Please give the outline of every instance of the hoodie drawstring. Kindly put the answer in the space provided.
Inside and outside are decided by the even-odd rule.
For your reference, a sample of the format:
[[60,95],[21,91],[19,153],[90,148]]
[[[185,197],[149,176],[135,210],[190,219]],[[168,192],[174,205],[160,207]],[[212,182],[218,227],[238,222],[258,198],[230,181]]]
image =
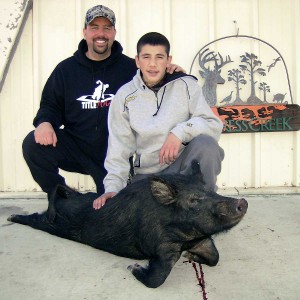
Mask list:
[[166,87],[165,85],[163,92],[160,103],[158,105],[158,101],[157,92],[154,94],[156,94],[157,102],[157,110],[153,116],[154,117],[157,115],[162,103],[164,96],[166,88]]

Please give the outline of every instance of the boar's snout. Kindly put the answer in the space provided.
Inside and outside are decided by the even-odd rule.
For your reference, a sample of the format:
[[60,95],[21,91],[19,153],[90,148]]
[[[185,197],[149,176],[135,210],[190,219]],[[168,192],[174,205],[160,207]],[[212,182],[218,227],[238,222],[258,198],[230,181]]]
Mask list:
[[248,202],[243,198],[242,198],[238,200],[236,210],[237,213],[243,215],[247,212],[248,204]]
[[[213,211],[214,220],[216,221],[219,226],[221,226],[221,231],[229,229],[239,223],[246,213],[247,211],[248,205],[247,201],[243,198],[239,199],[222,197],[220,202],[216,205]],[[220,232],[220,229],[217,229],[216,232]]]

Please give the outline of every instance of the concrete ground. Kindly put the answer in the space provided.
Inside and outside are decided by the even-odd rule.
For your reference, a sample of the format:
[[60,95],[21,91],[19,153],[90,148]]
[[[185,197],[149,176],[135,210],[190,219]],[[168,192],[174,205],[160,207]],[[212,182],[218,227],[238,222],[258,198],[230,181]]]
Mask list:
[[[198,300],[202,299],[217,300],[300,300],[300,188],[285,188],[287,189],[253,190],[242,190],[220,191],[220,194],[242,196],[248,200],[249,206],[246,216],[236,227],[226,233],[215,236],[215,242],[220,254],[220,260],[217,266],[213,267],[202,265],[204,276],[206,297],[198,282],[195,269],[183,257],[178,261],[164,284],[155,290],[147,288],[137,281],[126,268],[136,261],[120,257],[71,241],[59,238],[26,226],[11,223],[6,220],[8,216],[14,213],[26,213],[41,212],[47,208],[47,199],[39,193],[32,194],[0,193],[0,300],[45,300],[49,299],[62,300],[124,299],[137,300],[159,300],[171,299]],[[196,271],[200,273],[199,264]]]

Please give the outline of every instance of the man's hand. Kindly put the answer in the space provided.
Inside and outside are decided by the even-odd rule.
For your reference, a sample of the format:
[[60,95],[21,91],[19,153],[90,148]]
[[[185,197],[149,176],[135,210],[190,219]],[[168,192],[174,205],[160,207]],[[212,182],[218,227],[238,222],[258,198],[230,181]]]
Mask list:
[[170,133],[167,138],[160,151],[159,156],[159,161],[161,165],[165,162],[165,163],[169,165],[171,163],[175,161],[178,156],[178,154],[182,141],[178,138],[172,133]]
[[98,209],[102,208],[105,204],[107,200],[113,197],[118,193],[114,192],[107,192],[109,193],[105,193],[101,195],[101,196],[94,200],[93,204],[93,208],[97,210]]
[[57,141],[57,137],[52,125],[48,122],[44,122],[40,124],[39,124],[34,133],[36,143],[47,146],[47,145],[51,145],[54,147],[56,147]]
[[181,72],[186,73],[186,71],[181,67],[177,65],[173,64],[168,64],[167,67],[167,73],[173,74],[175,70],[175,72]]

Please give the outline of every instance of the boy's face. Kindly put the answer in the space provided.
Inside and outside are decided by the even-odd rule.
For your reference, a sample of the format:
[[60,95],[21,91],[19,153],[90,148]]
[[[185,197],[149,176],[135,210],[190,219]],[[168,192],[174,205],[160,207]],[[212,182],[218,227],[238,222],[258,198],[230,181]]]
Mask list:
[[135,57],[136,65],[141,71],[143,75],[143,79],[147,86],[151,87],[155,85],[161,81],[165,75],[166,71],[167,65],[171,63],[172,57],[167,55],[165,47],[161,45],[157,45],[153,46],[154,45],[145,44],[147,45],[142,46],[139,54]]

